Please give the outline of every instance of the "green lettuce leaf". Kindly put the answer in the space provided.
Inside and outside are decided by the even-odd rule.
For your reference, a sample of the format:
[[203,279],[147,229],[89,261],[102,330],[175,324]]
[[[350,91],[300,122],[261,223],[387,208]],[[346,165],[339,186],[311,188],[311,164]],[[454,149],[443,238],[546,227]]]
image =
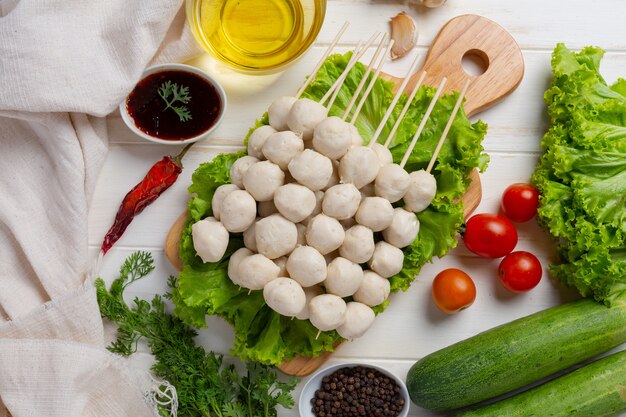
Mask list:
[[552,125],[542,139],[543,154],[531,179],[541,193],[538,221],[557,239],[560,262],[550,268],[552,275],[568,286],[577,288],[582,295],[592,297],[609,305],[625,294],[626,282],[626,240],[626,89],[626,82],[621,79],[610,87],[598,72],[604,51],[598,48],[586,48],[577,54],[559,43],[553,54],[552,64],[555,77],[545,96]]
[[[221,155],[202,165],[194,172],[189,190],[192,196],[189,202],[189,219],[181,237],[180,254],[184,267],[178,278],[177,287],[173,294],[177,315],[190,324],[203,326],[202,313],[218,315],[234,326],[235,343],[231,353],[244,359],[271,364],[278,364],[297,355],[314,356],[333,349],[342,339],[336,332],[320,332],[307,320],[290,319],[279,315],[265,304],[261,291],[249,291],[234,285],[227,275],[228,256],[243,245],[240,234],[232,234],[226,255],[220,262],[204,264],[194,251],[190,227],[194,222],[211,215],[211,199],[218,186],[229,182],[228,171],[234,161],[246,153]],[[405,249],[404,269],[397,275],[390,278],[392,292],[407,290],[423,265],[436,257],[442,257],[458,243],[455,237],[458,228],[463,222],[463,205],[459,199],[468,188],[467,176],[473,168],[485,169],[488,161],[481,144],[488,127],[481,121],[470,123],[462,109],[456,117],[433,171],[438,183],[438,192],[431,206],[419,214],[420,234],[414,243]],[[408,171],[426,168],[459,93],[451,93],[440,98],[406,167]],[[366,141],[371,138],[393,97],[392,84],[379,78],[356,121],[355,125]],[[391,151],[395,161],[400,161],[434,93],[432,88],[424,87],[419,90],[392,142]],[[348,62],[350,54],[331,56],[321,68],[316,79],[304,92],[304,96],[318,101],[339,76]],[[357,64],[349,74],[329,114],[342,116],[365,70],[363,65]],[[408,97],[402,96],[380,137],[386,139]],[[248,133],[269,122],[266,113]],[[373,308],[377,314],[383,312],[389,301]]]

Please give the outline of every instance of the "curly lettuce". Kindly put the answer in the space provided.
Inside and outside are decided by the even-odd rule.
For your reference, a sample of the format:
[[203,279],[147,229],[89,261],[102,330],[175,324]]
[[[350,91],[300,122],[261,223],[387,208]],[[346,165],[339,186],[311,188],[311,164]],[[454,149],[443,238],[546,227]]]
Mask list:
[[[194,250],[191,235],[191,224],[211,215],[211,197],[218,186],[229,182],[229,169],[233,162],[246,153],[219,155],[212,161],[202,164],[194,173],[189,191],[192,196],[188,205],[189,218],[181,237],[180,254],[184,267],[178,278],[178,285],[173,294],[176,315],[193,326],[204,326],[204,314],[221,316],[233,326],[235,333],[235,343],[231,353],[244,359],[271,364],[279,364],[298,355],[313,356],[332,350],[342,340],[336,331],[320,333],[309,321],[286,318],[271,310],[264,302],[262,291],[248,291],[233,284],[227,274],[228,257],[243,245],[241,234],[232,234],[226,256],[218,263],[203,263]],[[470,185],[466,177],[473,168],[485,169],[488,159],[481,146],[487,127],[482,121],[471,123],[461,109],[456,118],[433,171],[438,183],[438,192],[431,206],[418,215],[421,225],[419,237],[405,250],[404,268],[398,275],[390,278],[392,292],[408,289],[423,265],[434,257],[442,257],[457,244],[456,231],[463,222],[463,204],[460,198]],[[409,171],[426,168],[459,93],[453,93],[440,98],[407,165]],[[366,142],[372,136],[393,97],[392,83],[378,79],[355,124]],[[417,94],[392,143],[391,151],[396,162],[400,161],[434,93],[433,88],[423,87]],[[316,100],[320,99],[339,76],[347,64],[350,54],[330,56],[314,80],[302,96]],[[331,115],[342,115],[366,68],[358,63],[349,74],[330,112]],[[383,139],[390,132],[407,98],[403,96],[382,133]],[[248,132],[269,122],[265,114]],[[373,309],[379,314],[389,303],[385,302]]]
[[542,140],[543,154],[531,179],[541,194],[538,220],[558,241],[559,263],[550,267],[552,275],[568,286],[576,288],[580,293],[610,305],[626,293],[626,80],[620,79],[610,87],[599,73],[600,64],[604,51],[598,48],[588,47],[575,54],[560,43],[553,53],[552,64],[554,79],[545,94],[551,125]]

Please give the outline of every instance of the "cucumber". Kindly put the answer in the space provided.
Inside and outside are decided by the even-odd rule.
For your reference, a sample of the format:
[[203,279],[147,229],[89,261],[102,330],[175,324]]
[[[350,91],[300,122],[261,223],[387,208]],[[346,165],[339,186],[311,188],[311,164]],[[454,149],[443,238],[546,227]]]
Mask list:
[[626,351],[622,351],[599,360],[530,390],[490,405],[456,415],[456,417],[603,417],[614,416],[626,408]]
[[548,309],[497,327],[428,355],[414,364],[407,374],[407,385],[411,399],[418,406],[436,411],[449,410],[466,406],[510,392],[607,351],[626,342],[626,303],[610,308],[591,300],[583,299]]

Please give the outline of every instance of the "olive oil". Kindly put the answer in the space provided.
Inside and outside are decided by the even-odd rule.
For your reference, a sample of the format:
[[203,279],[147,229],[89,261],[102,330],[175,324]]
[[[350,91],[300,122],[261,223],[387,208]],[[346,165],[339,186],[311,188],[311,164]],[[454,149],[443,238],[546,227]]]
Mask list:
[[278,68],[289,62],[302,53],[313,41],[321,25],[325,9],[325,0],[187,0],[187,11],[191,26],[197,39],[209,52],[220,60],[240,70],[269,72]]

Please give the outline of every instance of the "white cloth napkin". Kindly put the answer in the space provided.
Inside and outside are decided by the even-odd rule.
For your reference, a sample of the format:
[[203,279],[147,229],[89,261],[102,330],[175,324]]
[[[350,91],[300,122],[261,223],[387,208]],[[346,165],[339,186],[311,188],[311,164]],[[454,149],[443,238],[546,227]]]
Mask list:
[[125,361],[104,350],[103,327],[91,282],[85,280],[89,262],[87,255],[87,216],[95,181],[107,152],[108,140],[105,116],[114,110],[136,83],[145,67],[150,63],[179,61],[199,53],[185,23],[180,0],[0,0],[0,416],[27,417],[129,416],[138,417],[156,415],[144,398],[149,383],[130,372]]

